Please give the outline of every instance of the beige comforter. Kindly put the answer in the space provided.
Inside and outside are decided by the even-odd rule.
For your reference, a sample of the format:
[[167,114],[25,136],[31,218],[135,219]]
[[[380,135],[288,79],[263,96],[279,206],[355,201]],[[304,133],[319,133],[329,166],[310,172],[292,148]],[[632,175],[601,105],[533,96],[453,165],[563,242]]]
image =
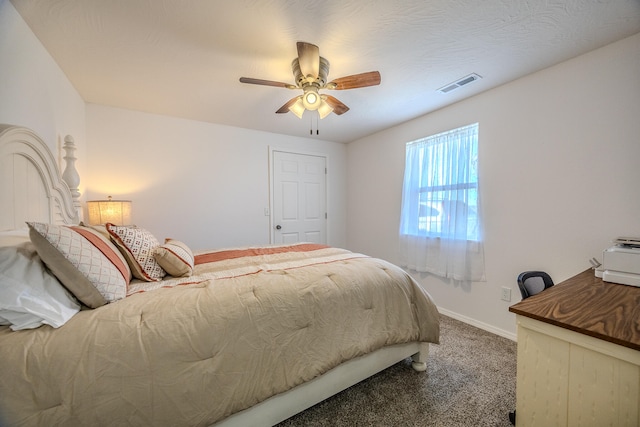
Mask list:
[[193,277],[164,281],[160,284],[133,283],[126,299],[92,310],[81,311],[59,330],[44,326],[34,330],[13,332],[6,327],[0,327],[0,425],[139,426],[195,426],[208,425],[313,378],[345,361],[387,345],[412,341],[439,342],[438,313],[429,296],[402,270],[387,262],[334,248],[303,250],[293,252],[272,253],[230,251],[231,257],[201,255],[200,261],[213,261],[197,265]]

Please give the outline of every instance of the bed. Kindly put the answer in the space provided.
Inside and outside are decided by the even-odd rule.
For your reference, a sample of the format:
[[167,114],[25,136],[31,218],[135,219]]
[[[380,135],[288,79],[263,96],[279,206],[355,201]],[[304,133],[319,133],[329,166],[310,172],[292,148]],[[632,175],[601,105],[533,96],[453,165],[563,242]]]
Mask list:
[[[337,248],[307,243],[258,247],[227,248],[193,252],[181,241],[159,241],[142,227],[115,226],[93,227],[80,224],[81,216],[73,139],[67,136],[64,146],[66,166],[62,175],[47,145],[30,129],[0,124],[0,207],[0,361],[0,425],[23,426],[42,425],[271,426],[410,356],[416,371],[427,370],[428,345],[439,341],[439,314],[430,296],[404,271],[385,261]],[[74,264],[87,259],[104,263],[98,268]],[[140,247],[151,249],[143,260]]]

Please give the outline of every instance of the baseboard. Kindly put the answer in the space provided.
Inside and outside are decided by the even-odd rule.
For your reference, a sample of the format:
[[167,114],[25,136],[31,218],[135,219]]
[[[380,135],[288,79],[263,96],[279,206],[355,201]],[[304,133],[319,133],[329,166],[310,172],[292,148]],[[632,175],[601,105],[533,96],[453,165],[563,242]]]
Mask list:
[[448,310],[440,307],[437,308],[439,312],[444,315],[468,324],[505,338],[509,339],[513,341],[517,341],[517,334],[503,330],[490,325],[471,318]]

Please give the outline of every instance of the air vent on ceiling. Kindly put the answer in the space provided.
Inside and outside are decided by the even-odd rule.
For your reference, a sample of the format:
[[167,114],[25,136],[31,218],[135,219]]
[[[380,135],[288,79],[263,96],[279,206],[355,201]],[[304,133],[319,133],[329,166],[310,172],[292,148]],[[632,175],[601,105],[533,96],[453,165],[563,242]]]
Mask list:
[[483,77],[477,74],[473,73],[460,79],[455,82],[446,85],[437,90],[442,93],[447,93],[472,82],[478,80]]

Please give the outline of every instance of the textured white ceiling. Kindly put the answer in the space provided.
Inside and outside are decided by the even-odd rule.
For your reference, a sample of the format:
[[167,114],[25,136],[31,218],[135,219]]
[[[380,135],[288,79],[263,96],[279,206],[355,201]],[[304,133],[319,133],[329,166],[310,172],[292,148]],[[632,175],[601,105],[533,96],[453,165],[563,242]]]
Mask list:
[[[15,7],[87,102],[283,134],[308,137],[312,123],[315,138],[346,143],[416,117],[530,73],[640,32],[640,0],[232,0],[11,0]],[[242,84],[237,80],[242,76],[293,83],[290,61],[297,56],[296,40],[318,44],[321,55],[331,62],[329,79],[378,69],[382,77],[381,86],[330,92],[351,108],[341,116],[332,114],[319,122],[319,136],[315,135],[317,116],[308,112],[300,119],[290,113],[275,115],[275,111],[298,92],[281,88]],[[436,89],[473,72],[484,78],[445,95]]]

